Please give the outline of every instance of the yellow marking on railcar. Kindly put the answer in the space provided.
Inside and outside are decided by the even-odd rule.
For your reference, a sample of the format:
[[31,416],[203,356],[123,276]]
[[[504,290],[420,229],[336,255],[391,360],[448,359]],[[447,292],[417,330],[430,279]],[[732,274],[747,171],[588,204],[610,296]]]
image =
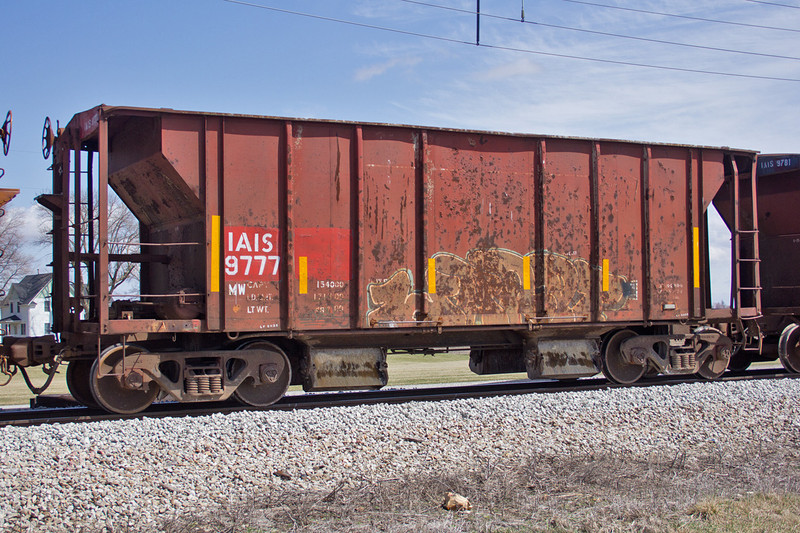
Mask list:
[[428,294],[436,294],[436,279],[435,262],[435,258],[428,258]]
[[693,227],[693,260],[694,288],[700,288],[700,248],[699,231],[699,227]]
[[610,263],[609,259],[603,259],[602,264],[602,292],[608,292],[610,283],[609,284],[610,278],[610,266],[609,268]]
[[221,217],[217,215],[213,215],[211,225],[211,251],[210,280],[210,292],[220,292],[220,276],[221,266],[220,264],[222,259],[220,254],[221,234]]
[[524,256],[523,259],[523,286],[524,290],[530,290],[531,286],[530,265],[530,256]]
[[299,294],[307,294],[308,290],[308,279],[307,260],[307,256],[300,256],[299,259]]

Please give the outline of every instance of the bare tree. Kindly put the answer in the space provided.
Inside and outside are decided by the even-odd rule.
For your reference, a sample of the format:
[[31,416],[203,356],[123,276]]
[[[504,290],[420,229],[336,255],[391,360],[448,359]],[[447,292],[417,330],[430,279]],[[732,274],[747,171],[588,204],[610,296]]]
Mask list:
[[[116,194],[110,194],[108,204],[108,241],[115,244],[109,244],[109,254],[124,254],[133,252],[132,245],[139,242],[139,222]],[[109,290],[112,294],[115,289],[128,282],[138,280],[140,271],[139,264],[130,262],[114,262],[109,264]]]
[[32,258],[23,250],[24,241],[22,237],[24,218],[14,216],[7,210],[0,220],[0,291],[4,296],[10,284],[31,271]]
[[[109,254],[127,254],[136,252],[135,244],[139,242],[139,222],[119,197],[114,194],[108,194],[108,230],[107,239],[109,243]],[[97,253],[99,248],[99,239],[95,238],[91,246],[88,239],[89,231],[89,224],[93,225],[95,235],[97,235],[97,229],[99,205],[95,198],[91,220],[88,205],[88,199],[84,197],[81,204],[81,248],[84,253]],[[113,293],[115,289],[125,284],[139,279],[139,264],[121,261],[111,261],[109,265],[109,291]],[[39,226],[40,244],[52,244],[52,219],[48,217],[46,223]],[[74,241],[70,238],[70,251],[74,250]],[[70,216],[70,224],[74,224],[74,218],[72,210]]]

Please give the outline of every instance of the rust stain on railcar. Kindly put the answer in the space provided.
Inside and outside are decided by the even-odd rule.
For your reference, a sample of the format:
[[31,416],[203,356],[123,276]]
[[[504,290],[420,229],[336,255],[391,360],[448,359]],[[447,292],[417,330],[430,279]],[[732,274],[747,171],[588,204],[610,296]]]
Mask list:
[[506,138],[494,135],[459,135],[448,132],[429,132],[425,156],[426,211],[430,213],[433,224],[429,224],[426,233],[427,245],[431,251],[449,252],[465,258],[474,248],[485,249],[529,250],[534,247],[534,230],[529,214],[533,213],[532,186],[534,163],[534,150],[530,140],[522,138]]
[[691,196],[690,185],[687,181],[687,154],[684,149],[672,147],[652,147],[651,152],[652,156],[649,167],[649,189],[648,206],[650,218],[649,239],[650,277],[649,291],[650,297],[649,317],[656,319],[688,318],[690,309],[689,300],[690,291],[689,252],[691,248],[691,228],[687,213]]
[[[548,251],[524,254],[504,249],[472,249],[464,258],[448,252],[434,254],[436,288],[434,293],[414,290],[412,271],[407,268],[396,271],[383,282],[367,285],[368,300],[367,323],[372,326],[391,326],[400,321],[414,322],[423,318],[417,304],[423,297],[427,304],[426,322],[434,321],[443,325],[511,324],[526,322],[526,317],[535,315],[534,290],[525,290],[524,274],[525,257],[533,258],[529,263],[530,287],[538,286],[533,266],[535,261],[543,259],[545,264],[545,278],[549,283],[544,289],[547,315],[587,319],[577,315],[587,302],[590,284],[590,265],[585,259],[569,257]],[[609,290],[601,294],[601,306],[604,311],[622,310],[629,301],[637,299],[636,283],[615,273],[609,273]],[[431,273],[426,269],[425,280]]]

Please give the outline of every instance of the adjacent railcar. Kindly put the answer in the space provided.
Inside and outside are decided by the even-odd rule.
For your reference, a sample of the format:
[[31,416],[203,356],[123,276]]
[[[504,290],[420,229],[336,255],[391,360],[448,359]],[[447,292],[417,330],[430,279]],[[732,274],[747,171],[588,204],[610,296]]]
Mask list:
[[[800,260],[800,221],[795,210],[800,203],[800,154],[762,154],[758,156],[756,175],[757,183],[757,212],[756,217],[759,236],[757,249],[754,254],[759,258],[760,280],[763,317],[749,323],[749,327],[742,332],[741,344],[732,357],[729,367],[734,370],[745,370],[753,361],[767,361],[779,358],[784,367],[793,372],[800,372],[800,281],[796,266]],[[718,201],[725,223],[732,224],[730,206],[723,194]]]
[[[53,212],[54,328],[59,338],[5,339],[3,351],[16,366],[68,361],[67,381],[76,399],[117,412],[137,412],[163,394],[179,401],[219,400],[232,396],[255,406],[270,405],[294,382],[309,390],[379,388],[387,383],[386,351],[471,347],[470,366],[478,374],[525,370],[530,378],[570,379],[602,372],[613,381],[630,384],[646,373],[699,373],[711,379],[725,371],[732,350],[727,325],[759,315],[758,298],[743,298],[731,309],[711,310],[705,212],[724,184],[738,207],[740,185],[751,185],[755,152],[720,148],[385,125],[100,106],[79,114],[53,139],[53,193],[38,199]],[[116,193],[140,222],[140,242],[123,253],[110,253],[108,197]],[[119,261],[141,263],[139,286],[125,296],[109,291],[108,267]],[[750,231],[737,215],[732,231]],[[739,257],[732,266],[748,275]],[[750,286],[743,281],[735,288],[740,294]]]

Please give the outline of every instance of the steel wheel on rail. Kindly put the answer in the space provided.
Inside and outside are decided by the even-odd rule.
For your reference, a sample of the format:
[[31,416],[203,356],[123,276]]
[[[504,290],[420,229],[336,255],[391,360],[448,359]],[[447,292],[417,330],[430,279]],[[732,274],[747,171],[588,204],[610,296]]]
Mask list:
[[800,373],[800,325],[796,324],[790,324],[782,332],[779,342],[779,358],[785,369],[794,373]]
[[99,404],[95,400],[91,388],[91,380],[93,364],[92,360],[81,359],[69,361],[66,372],[66,382],[68,389],[75,400],[86,407],[99,408]]
[[149,407],[157,397],[161,388],[153,381],[142,383],[140,372],[136,371],[128,374],[128,386],[122,385],[123,374],[125,370],[135,369],[139,365],[140,354],[146,352],[144,348],[134,345],[115,345],[106,349],[92,365],[90,384],[93,397],[101,407],[109,411],[122,414],[135,414]]
[[608,337],[603,344],[602,363],[602,372],[609,381],[620,384],[631,384],[637,381],[643,376],[647,369],[647,365],[632,364],[625,361],[620,349],[621,344],[626,340],[638,335],[630,330],[620,330]]
[[[716,354],[712,354],[703,361],[698,370],[697,375],[705,379],[714,380],[722,376],[729,365],[730,359],[718,358]],[[726,349],[718,345],[714,350]]]
[[[719,330],[708,326],[703,326],[695,330],[695,333],[703,335],[714,334],[719,335],[713,343],[708,337],[704,337],[702,349],[697,353],[706,352],[710,347],[710,353],[703,361],[700,365],[696,374],[705,379],[712,380],[719,379],[729,367],[734,347],[733,341]],[[739,351],[744,353],[744,347],[740,346]]]
[[279,348],[273,344],[265,341],[255,341],[241,345],[238,349],[243,350],[264,350],[268,354],[259,364],[258,375],[262,377],[258,379],[252,376],[245,379],[234,392],[234,396],[242,403],[257,407],[267,407],[282,398],[287,391],[291,382],[291,365],[285,353]]

